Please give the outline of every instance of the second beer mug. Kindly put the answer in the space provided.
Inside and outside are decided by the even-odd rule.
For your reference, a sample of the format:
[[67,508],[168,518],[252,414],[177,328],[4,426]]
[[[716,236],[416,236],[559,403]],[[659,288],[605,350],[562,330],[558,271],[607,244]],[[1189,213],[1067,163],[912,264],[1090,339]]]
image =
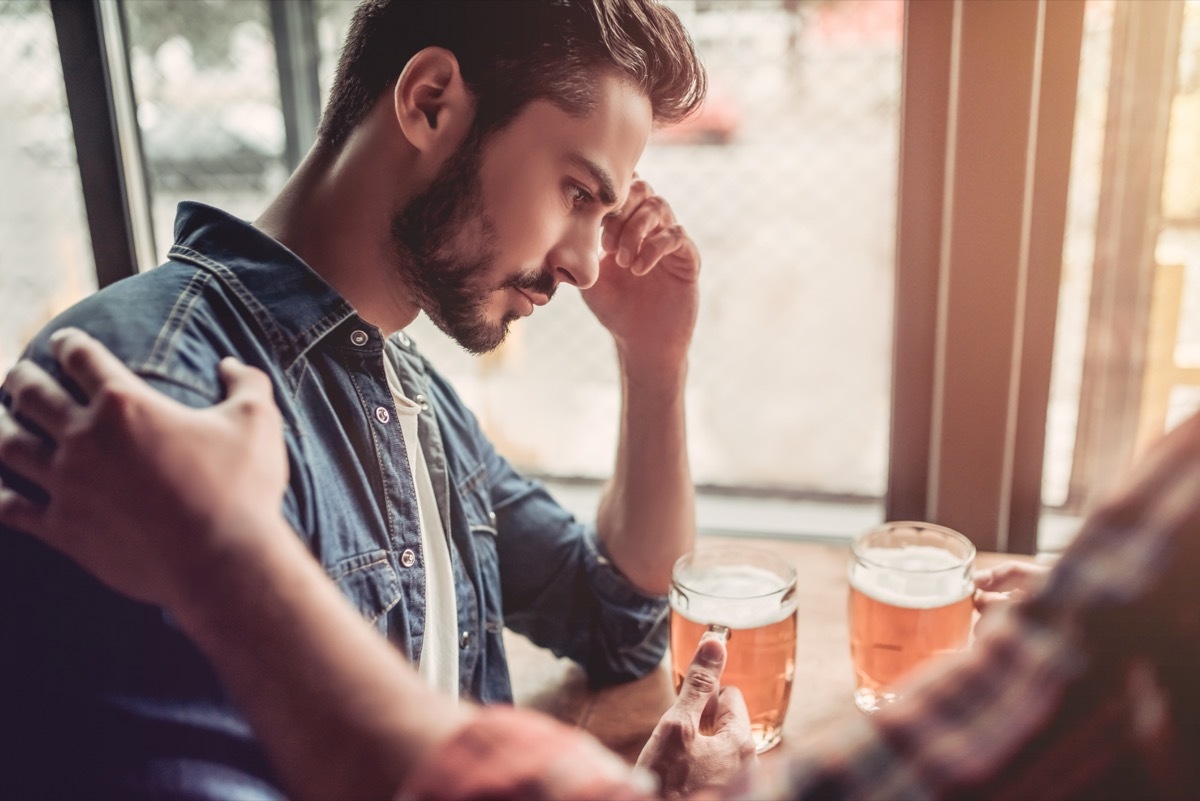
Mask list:
[[771,552],[745,547],[709,546],[680,558],[674,566],[670,595],[670,640],[674,685],[677,693],[703,634],[711,629],[726,636],[727,660],[720,683],[738,688],[744,697],[749,712],[753,734],[759,754],[780,742],[795,670],[796,634],[795,569]]
[[851,654],[856,676],[855,704],[863,711],[872,712],[896,699],[894,685],[917,665],[936,655],[962,650],[967,646],[973,618],[973,544],[963,535],[945,527],[919,522],[890,522],[872,529],[854,540],[849,570],[850,596],[849,611]]

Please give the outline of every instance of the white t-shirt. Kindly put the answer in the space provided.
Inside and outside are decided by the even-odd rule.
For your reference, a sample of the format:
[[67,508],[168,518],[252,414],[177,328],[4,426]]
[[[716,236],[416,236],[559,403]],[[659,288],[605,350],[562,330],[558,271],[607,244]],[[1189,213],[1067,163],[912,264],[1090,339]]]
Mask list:
[[390,361],[384,358],[387,382],[395,403],[399,428],[402,435],[415,488],[426,574],[426,610],[424,642],[418,668],[419,672],[431,686],[454,698],[459,697],[458,641],[457,605],[449,546],[442,523],[431,479],[420,443],[418,430],[421,407],[405,396],[399,379]]

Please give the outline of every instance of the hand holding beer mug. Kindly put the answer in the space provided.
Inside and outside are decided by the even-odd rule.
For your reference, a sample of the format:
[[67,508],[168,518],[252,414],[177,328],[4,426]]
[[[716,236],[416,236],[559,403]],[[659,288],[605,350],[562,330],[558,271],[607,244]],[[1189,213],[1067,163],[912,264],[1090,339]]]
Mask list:
[[746,547],[708,546],[680,558],[674,566],[670,594],[670,647],[674,688],[677,694],[702,636],[710,630],[725,637],[727,656],[721,683],[739,688],[745,700],[758,754],[780,742],[795,670],[796,636],[795,570],[781,558],[767,551]]
[[863,712],[873,712],[897,699],[894,686],[917,665],[938,654],[957,652],[967,647],[973,618],[973,578],[974,545],[963,535],[945,527],[919,522],[889,522],[865,532],[853,542],[849,571],[850,593],[849,610],[851,653],[856,675],[855,703]]

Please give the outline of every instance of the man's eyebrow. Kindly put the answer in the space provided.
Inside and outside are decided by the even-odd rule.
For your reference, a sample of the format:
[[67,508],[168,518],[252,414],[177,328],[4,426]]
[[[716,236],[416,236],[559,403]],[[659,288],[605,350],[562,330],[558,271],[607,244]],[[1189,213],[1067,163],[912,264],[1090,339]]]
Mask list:
[[590,173],[598,185],[598,197],[605,206],[615,207],[617,203],[617,198],[614,181],[610,173],[590,159],[579,153],[569,153],[568,160]]

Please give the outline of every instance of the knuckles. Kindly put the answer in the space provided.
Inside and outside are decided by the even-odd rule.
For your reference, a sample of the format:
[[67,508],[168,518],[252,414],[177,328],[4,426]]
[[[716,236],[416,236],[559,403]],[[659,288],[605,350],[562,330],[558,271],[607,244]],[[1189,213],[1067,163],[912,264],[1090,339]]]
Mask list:
[[30,380],[25,375],[25,371],[20,364],[9,373],[6,383],[6,389],[11,398],[13,412],[22,413],[31,407],[41,405],[44,395],[40,385]]
[[689,716],[672,711],[662,717],[659,730],[663,743],[671,747],[686,748],[695,740],[697,733],[697,725]]
[[694,666],[690,669],[685,681],[693,688],[697,691],[706,695],[711,694],[718,690],[718,676],[706,669]]
[[91,355],[76,338],[69,337],[62,343],[56,354],[56,359],[68,374],[75,375],[85,372],[89,372],[93,368]]

